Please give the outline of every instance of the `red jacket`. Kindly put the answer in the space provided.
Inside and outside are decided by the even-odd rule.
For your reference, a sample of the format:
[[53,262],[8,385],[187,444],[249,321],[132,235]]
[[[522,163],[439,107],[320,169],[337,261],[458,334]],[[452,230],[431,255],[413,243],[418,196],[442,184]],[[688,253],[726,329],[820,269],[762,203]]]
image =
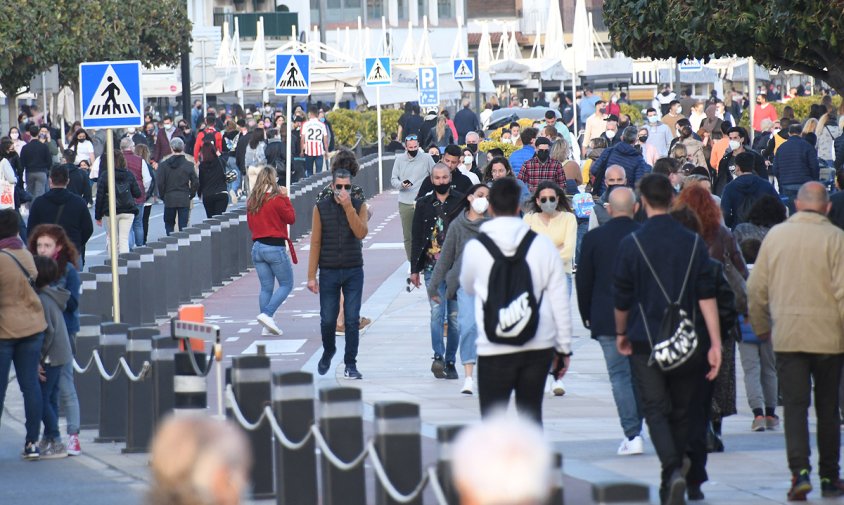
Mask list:
[[290,250],[291,257],[293,264],[298,263],[297,257],[292,243],[289,238],[287,226],[295,223],[295,211],[288,196],[277,196],[268,200],[256,214],[247,213],[247,222],[252,234],[252,240],[255,241],[262,238],[281,238],[286,240]]

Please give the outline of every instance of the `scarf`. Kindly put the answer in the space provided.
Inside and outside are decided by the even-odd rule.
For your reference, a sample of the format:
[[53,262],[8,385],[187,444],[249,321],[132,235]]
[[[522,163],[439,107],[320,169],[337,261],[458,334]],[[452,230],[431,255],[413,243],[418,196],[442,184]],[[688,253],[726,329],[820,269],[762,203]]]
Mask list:
[[13,237],[8,237],[4,239],[0,240],[0,249],[9,249],[13,250],[18,249],[23,249],[24,245],[21,239],[17,236],[11,236]]

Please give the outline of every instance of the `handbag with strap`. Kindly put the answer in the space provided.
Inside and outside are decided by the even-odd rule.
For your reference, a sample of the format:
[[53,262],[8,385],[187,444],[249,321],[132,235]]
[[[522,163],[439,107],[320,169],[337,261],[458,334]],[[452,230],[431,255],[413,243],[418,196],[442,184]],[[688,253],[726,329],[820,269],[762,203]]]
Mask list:
[[0,252],[6,255],[11,258],[17,265],[26,278],[29,284],[34,291],[36,288],[36,282],[25,268],[16,257],[12,254],[5,250],[0,250]]

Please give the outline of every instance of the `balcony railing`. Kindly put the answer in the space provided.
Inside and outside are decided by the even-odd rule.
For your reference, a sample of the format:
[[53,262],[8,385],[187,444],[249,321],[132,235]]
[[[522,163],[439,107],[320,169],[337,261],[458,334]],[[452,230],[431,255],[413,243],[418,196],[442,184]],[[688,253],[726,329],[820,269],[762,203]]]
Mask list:
[[260,17],[264,17],[264,31],[265,37],[270,37],[274,38],[291,36],[293,26],[298,26],[298,14],[289,12],[267,12],[265,13],[215,13],[213,22],[215,26],[222,26],[224,21],[228,21],[230,30],[234,29],[234,19],[238,18],[240,36],[246,38],[254,38],[257,34],[257,22]]

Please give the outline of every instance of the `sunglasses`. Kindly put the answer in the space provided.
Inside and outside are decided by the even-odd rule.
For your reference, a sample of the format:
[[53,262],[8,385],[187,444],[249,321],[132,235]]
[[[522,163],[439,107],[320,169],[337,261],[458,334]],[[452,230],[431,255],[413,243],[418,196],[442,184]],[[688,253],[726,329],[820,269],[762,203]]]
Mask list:
[[555,197],[541,197],[540,200],[541,203],[552,202],[550,203],[555,203],[557,200],[557,198]]
[[336,190],[341,191],[339,190],[344,190],[348,191],[352,188],[351,184],[335,184],[334,186]]
[[405,141],[413,141],[418,140],[418,136],[416,135],[409,135],[405,137]]

